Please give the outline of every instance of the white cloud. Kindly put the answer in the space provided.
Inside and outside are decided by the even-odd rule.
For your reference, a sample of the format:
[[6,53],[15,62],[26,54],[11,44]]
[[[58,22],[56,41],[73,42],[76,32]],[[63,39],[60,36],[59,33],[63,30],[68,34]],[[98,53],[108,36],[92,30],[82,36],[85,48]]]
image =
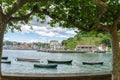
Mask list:
[[[27,33],[31,33],[31,32],[39,35],[43,37],[53,38],[57,38],[66,39],[70,37],[73,37],[76,33],[75,34],[74,29],[70,29],[59,27],[57,27],[58,25],[56,27],[52,27],[46,23],[48,22],[52,19],[47,16],[46,18],[46,22],[43,24],[39,22],[38,23],[36,19],[34,16],[33,21],[29,21],[31,22],[27,25],[22,25],[21,30],[23,31],[20,33],[24,33],[22,34]],[[28,42],[34,42],[41,41],[36,39],[35,40],[31,40]],[[32,25],[32,30],[31,28]],[[16,32],[18,32],[17,30]]]
[[4,41],[6,41],[10,39],[8,37],[4,37]]
[[37,39],[33,39],[29,41],[28,42],[28,43],[39,42],[44,43],[46,41],[38,39]]
[[[36,26],[36,25],[32,25],[32,29],[30,29],[31,28],[31,26],[28,25],[24,25],[24,26],[23,25],[21,29],[22,29],[22,33],[29,33],[32,32],[37,34],[41,36],[44,36],[44,37],[60,37],[60,38],[69,38],[70,37],[70,35],[75,35],[76,33],[74,32],[74,30],[66,29],[66,28],[61,28],[61,27],[50,27],[48,24],[47,26]],[[64,34],[60,34],[60,31],[61,33],[66,33],[67,35]],[[68,35],[69,34],[69,35]]]
[[52,37],[56,36],[57,33],[51,32],[38,31],[34,32],[42,36],[48,37]]
[[45,32],[49,30],[45,27],[41,27],[32,25],[34,26],[32,26],[34,32],[35,31],[45,31]]
[[71,34],[76,35],[75,30],[67,30],[66,32],[67,34]]
[[58,37],[66,39],[70,37],[69,36],[63,35],[59,35]]
[[[21,28],[22,32],[20,33],[29,33],[33,31],[31,28],[31,26],[27,25],[21,25]],[[15,30],[15,32],[20,32],[17,30]]]

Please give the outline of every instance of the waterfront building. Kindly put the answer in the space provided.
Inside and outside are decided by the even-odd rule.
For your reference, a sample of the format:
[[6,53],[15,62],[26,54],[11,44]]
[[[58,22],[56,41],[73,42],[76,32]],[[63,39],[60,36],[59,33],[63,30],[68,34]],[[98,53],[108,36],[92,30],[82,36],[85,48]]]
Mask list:
[[108,51],[108,47],[104,44],[100,44],[97,49],[99,51]]
[[23,42],[25,43],[19,43],[15,42],[11,45],[8,45],[8,49],[14,50],[18,49],[16,50],[37,50],[38,48],[35,44],[31,43],[27,43]]
[[75,49],[77,51],[83,51],[92,52],[96,51],[97,47],[94,45],[77,45]]
[[49,44],[50,46],[50,50],[61,50],[62,49],[62,45],[56,40],[51,40]]

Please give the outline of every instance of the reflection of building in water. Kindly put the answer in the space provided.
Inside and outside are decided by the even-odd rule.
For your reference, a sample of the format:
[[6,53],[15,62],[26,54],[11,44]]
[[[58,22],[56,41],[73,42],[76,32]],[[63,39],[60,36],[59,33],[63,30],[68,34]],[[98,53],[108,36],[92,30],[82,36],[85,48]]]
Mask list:
[[49,44],[50,46],[50,50],[61,50],[62,49],[62,45],[56,40],[51,40]]
[[96,50],[98,48],[94,45],[77,45],[75,49],[77,51],[88,51],[92,52]]

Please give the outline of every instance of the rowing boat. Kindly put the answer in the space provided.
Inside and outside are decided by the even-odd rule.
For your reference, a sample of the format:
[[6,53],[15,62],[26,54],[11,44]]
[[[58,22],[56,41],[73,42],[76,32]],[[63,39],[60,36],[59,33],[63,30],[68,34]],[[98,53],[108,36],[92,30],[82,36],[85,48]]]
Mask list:
[[43,68],[56,68],[57,66],[57,64],[34,64],[34,67]]
[[59,63],[63,64],[64,63],[72,63],[72,60],[48,60],[47,59],[48,63]]
[[94,65],[103,65],[103,62],[82,62],[83,64]]
[[11,61],[6,60],[2,60],[1,63],[4,63],[11,64]]
[[2,59],[9,59],[7,58],[9,57],[6,56],[2,57]]
[[40,62],[40,59],[35,59],[23,58],[16,58],[17,61],[21,61],[32,62]]

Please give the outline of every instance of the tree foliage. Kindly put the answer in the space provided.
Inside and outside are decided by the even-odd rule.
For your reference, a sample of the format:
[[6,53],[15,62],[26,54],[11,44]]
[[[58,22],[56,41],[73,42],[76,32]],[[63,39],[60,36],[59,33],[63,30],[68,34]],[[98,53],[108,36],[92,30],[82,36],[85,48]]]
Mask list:
[[[82,0],[51,0],[23,0],[10,0],[4,1],[6,0],[1,0],[0,3],[1,8],[5,16],[9,17],[9,19],[7,21],[9,22],[8,27],[9,28],[13,31],[15,29],[21,30],[20,29],[20,25],[17,24],[20,23],[18,24],[22,23],[23,24],[28,22],[28,20],[32,19],[33,15],[37,14],[36,15],[38,19],[45,19],[45,15],[46,15],[50,16],[53,20],[52,19],[50,23],[52,27],[54,24],[59,23],[60,26],[69,28],[72,27],[76,27],[79,29],[86,31],[96,30],[101,31],[105,31],[107,27],[106,25],[111,25],[116,22],[119,16],[119,11],[120,5],[119,0],[114,0],[116,1],[110,0],[104,0],[104,2],[100,0],[86,0],[88,1]],[[119,25],[118,23],[117,25]]]
[[62,43],[63,46],[65,46],[65,49],[68,50],[74,50],[77,44],[77,42],[76,38],[68,38],[67,40],[63,40]]
[[107,32],[110,34],[112,43],[113,55],[113,75],[114,80],[118,80],[120,79],[119,74],[120,76],[120,70],[119,65],[120,67],[120,62],[118,62],[120,58],[119,52],[120,53],[118,42],[118,35],[117,33],[120,28],[120,1],[118,0],[77,0],[0,0],[0,52],[0,58],[2,54],[2,48],[3,36],[5,29],[12,29],[10,30],[14,31],[14,29],[20,30],[20,25],[18,24],[23,24],[28,23],[28,22],[34,15],[37,16],[38,20],[43,19],[44,22],[45,16],[46,15],[47,15],[54,19],[49,22],[51,26],[54,26],[54,24],[58,23],[60,26],[69,28],[73,28],[75,27],[81,30],[88,32],[92,31],[95,32]]

